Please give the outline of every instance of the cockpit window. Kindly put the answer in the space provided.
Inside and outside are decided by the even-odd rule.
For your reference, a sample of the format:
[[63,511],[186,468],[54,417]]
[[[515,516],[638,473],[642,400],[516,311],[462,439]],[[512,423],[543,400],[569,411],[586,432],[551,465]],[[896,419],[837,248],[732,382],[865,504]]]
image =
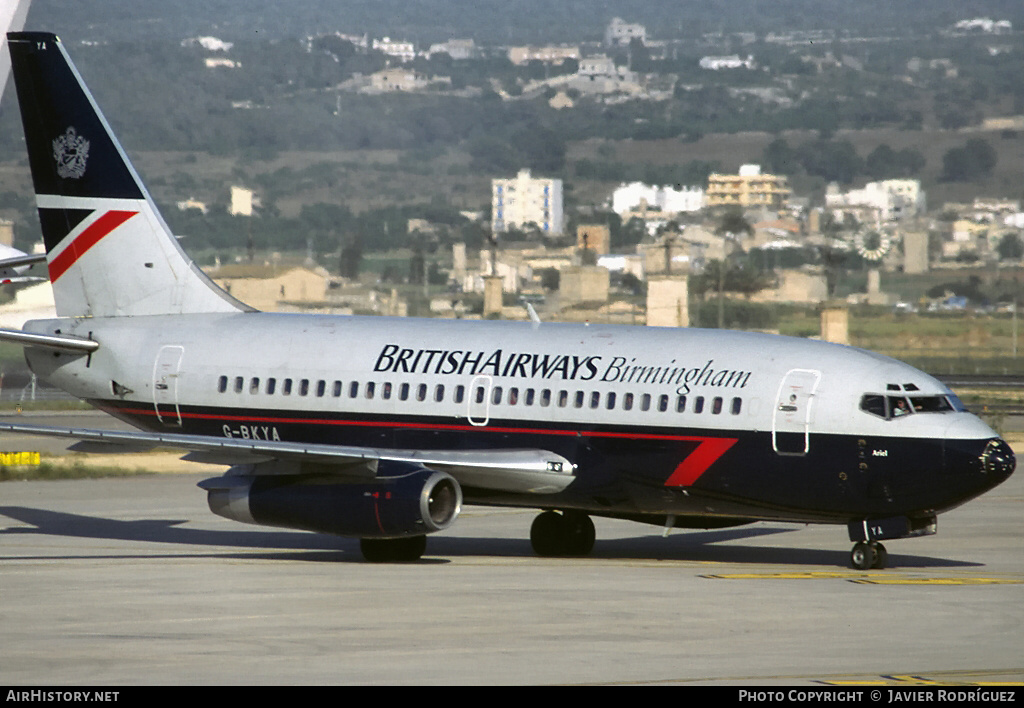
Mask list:
[[860,410],[888,420],[899,418],[916,413],[937,413],[955,411],[967,411],[962,403],[952,394],[944,395],[927,395],[913,396],[870,394],[863,394],[860,403]]
[[864,411],[883,418],[887,418],[887,410],[884,395],[866,394],[862,398],[860,404],[860,409]]
[[888,399],[890,418],[897,418],[911,413],[911,409],[908,404],[907,399],[901,396],[889,396]]
[[914,411],[921,413],[950,411],[954,409],[945,396],[911,396],[910,399]]
[[967,412],[968,409],[964,403],[954,394],[951,392],[946,394],[946,397],[949,402],[954,410],[958,412]]

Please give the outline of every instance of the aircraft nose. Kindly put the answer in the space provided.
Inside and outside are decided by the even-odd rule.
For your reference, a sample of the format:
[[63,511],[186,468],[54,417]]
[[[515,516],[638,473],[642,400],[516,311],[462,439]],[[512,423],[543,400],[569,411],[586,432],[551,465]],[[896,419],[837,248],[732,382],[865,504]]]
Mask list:
[[984,472],[1000,482],[1004,481],[1014,472],[1016,463],[1014,452],[1006,442],[998,438],[989,441],[981,455],[982,467]]

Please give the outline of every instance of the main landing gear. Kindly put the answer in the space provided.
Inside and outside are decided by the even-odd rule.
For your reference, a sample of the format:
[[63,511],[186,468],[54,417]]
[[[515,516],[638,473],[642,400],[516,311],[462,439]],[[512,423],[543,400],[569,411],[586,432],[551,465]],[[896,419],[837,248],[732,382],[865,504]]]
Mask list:
[[588,555],[592,550],[596,536],[594,524],[587,514],[572,510],[563,512],[549,511],[543,512],[536,517],[531,527],[530,538],[533,549],[538,555],[548,557],[583,556]]
[[409,562],[418,560],[426,550],[426,535],[397,538],[360,538],[360,549],[365,560],[373,563],[396,562]]
[[866,542],[862,541],[855,544],[851,552],[850,558],[852,567],[858,570],[879,569],[885,569],[887,561],[887,552],[883,544],[876,541]]

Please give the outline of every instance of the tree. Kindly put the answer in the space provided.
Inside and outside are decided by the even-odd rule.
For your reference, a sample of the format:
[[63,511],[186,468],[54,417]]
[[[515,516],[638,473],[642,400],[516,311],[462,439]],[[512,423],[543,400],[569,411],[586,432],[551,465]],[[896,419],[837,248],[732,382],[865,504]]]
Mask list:
[[997,251],[1001,260],[1018,259],[1024,257],[1024,243],[1017,234],[1011,232],[1004,235],[999,242],[997,247]]
[[348,241],[341,249],[339,269],[342,276],[347,278],[354,279],[358,277],[362,258],[363,245],[360,237],[356,236]]
[[[743,233],[749,234],[753,232],[753,228],[739,209],[730,209],[722,214],[716,233],[724,238],[726,243],[722,246],[726,247],[731,240]],[[728,270],[728,254],[726,254],[725,262],[719,264],[717,278],[718,312],[717,322],[718,328],[724,328],[724,300],[723,293],[726,283],[726,274]],[[763,285],[755,289],[747,291],[747,295],[751,294],[764,287]]]
[[998,159],[996,151],[986,140],[979,138],[969,139],[964,146],[948,150],[943,157],[943,164],[942,181],[957,181],[961,182],[987,178],[992,174]]

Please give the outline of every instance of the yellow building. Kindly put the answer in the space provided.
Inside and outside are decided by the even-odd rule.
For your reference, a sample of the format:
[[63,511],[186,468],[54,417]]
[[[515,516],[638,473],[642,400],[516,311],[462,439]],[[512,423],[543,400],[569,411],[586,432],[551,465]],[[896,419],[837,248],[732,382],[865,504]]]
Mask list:
[[284,266],[240,264],[223,266],[208,273],[216,284],[241,301],[261,311],[293,311],[295,304],[308,305],[323,303],[327,297],[329,277],[322,268],[313,269],[297,266]]
[[759,165],[742,165],[738,175],[711,174],[708,179],[708,188],[705,194],[708,207],[737,206],[744,208],[761,206],[773,209],[786,207],[791,192],[785,177],[762,173]]

